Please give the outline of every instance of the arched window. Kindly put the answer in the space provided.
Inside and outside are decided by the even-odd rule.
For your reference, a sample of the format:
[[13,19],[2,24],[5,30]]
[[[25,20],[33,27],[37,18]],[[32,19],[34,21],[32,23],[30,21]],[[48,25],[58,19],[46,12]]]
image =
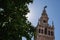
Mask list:
[[47,34],[47,28],[45,28],[45,34]]
[[41,29],[39,29],[39,33],[41,33]]
[[41,31],[42,35],[43,33],[43,28]]
[[43,23],[46,23],[45,19],[44,21],[43,19]]
[[39,29],[39,33],[42,33],[43,35],[43,29]]
[[53,36],[54,35],[52,30],[51,32],[51,36]]
[[48,31],[48,35],[50,35],[50,31]]

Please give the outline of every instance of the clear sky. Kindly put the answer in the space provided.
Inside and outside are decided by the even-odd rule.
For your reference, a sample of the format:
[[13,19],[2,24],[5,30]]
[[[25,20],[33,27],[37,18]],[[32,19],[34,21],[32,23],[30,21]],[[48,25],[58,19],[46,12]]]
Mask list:
[[31,3],[29,6],[30,13],[26,16],[28,16],[28,20],[35,26],[37,25],[38,21],[38,20],[41,16],[41,14],[45,5],[47,5],[47,6],[46,10],[49,18],[49,23],[51,26],[53,20],[54,22],[55,31],[54,29],[55,33],[55,40],[60,40],[60,0],[34,0],[32,5]]

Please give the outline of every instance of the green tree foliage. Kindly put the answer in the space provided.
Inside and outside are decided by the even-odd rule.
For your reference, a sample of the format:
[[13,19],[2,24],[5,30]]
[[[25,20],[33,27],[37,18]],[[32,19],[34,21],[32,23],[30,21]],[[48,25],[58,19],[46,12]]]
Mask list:
[[29,11],[28,7],[29,3],[32,3],[34,1],[32,0],[0,0],[0,40],[22,40],[22,38],[23,36],[27,38],[27,40],[31,40],[32,35],[33,37],[34,28],[29,21],[28,21],[26,16]]

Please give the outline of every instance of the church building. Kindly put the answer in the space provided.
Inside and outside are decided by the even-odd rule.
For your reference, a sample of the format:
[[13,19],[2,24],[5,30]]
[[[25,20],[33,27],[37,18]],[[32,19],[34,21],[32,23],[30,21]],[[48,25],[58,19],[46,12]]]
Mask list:
[[48,22],[49,18],[46,12],[46,7],[48,6],[45,6],[42,12],[40,19],[39,18],[38,22],[35,33],[35,38],[34,36],[35,40],[55,40],[54,31],[54,25],[52,21],[52,25],[49,25]]

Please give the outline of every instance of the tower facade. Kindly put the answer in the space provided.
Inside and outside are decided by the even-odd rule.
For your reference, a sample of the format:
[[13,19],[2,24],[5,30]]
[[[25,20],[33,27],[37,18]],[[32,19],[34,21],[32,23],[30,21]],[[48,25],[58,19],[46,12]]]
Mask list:
[[36,29],[35,36],[35,40],[54,40],[55,39],[54,34],[54,26],[52,22],[52,25],[49,25],[48,22],[49,18],[46,12],[46,7],[48,6],[45,6],[43,10],[42,14],[38,22]]

